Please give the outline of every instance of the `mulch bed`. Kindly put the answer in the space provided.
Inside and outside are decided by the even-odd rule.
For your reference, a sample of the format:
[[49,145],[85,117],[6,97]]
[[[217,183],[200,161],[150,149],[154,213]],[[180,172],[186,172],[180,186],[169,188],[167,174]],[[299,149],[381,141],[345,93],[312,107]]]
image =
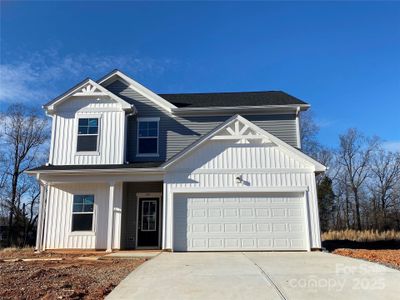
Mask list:
[[400,271],[400,250],[377,250],[355,249],[337,249],[332,252],[335,254],[346,256],[354,258],[361,259],[373,262],[382,264],[392,268],[399,269]]
[[87,260],[78,260],[77,257],[88,256],[93,256],[93,254],[83,253],[44,253],[31,255],[28,250],[27,253],[20,253],[21,255],[0,252],[1,254],[0,259],[21,258],[41,258],[46,257],[51,258],[60,257],[64,260],[54,261],[34,261],[0,262],[0,299],[102,299],[111,292],[114,287],[133,270],[147,260],[145,259],[127,259]]
[[386,240],[374,241],[362,242],[347,240],[326,240],[322,242],[322,246],[329,251],[333,251],[340,248],[355,249],[380,250],[400,249],[400,240]]

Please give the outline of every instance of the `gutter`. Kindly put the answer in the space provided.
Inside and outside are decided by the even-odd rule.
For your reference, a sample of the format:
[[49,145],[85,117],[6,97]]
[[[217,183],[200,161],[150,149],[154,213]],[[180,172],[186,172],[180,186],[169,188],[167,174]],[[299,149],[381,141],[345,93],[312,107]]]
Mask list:
[[146,173],[163,174],[166,172],[164,168],[118,168],[116,169],[90,169],[62,170],[31,170],[24,172],[30,175],[41,174],[52,174],[73,175],[80,174],[84,175],[86,174],[93,175],[93,173],[112,174],[119,174]]

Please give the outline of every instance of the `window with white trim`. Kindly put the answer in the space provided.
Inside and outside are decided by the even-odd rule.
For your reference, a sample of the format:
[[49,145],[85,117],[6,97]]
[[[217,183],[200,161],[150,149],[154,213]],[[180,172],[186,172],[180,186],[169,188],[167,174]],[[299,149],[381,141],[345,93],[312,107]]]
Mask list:
[[137,151],[138,155],[147,156],[158,156],[159,140],[159,120],[150,118],[146,119],[144,118],[142,119],[138,119],[138,126]]
[[99,122],[99,118],[78,118],[78,129],[77,148],[77,152],[89,152],[98,151],[98,142]]
[[93,229],[94,202],[94,195],[74,195],[73,201],[72,222],[72,231],[92,231]]

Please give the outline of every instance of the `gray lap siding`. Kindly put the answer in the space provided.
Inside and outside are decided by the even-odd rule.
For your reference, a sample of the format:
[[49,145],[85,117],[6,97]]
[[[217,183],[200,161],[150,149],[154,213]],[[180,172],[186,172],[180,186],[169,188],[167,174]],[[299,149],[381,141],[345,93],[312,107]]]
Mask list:
[[[135,106],[137,110],[137,115],[128,117],[127,126],[127,140],[126,159],[130,162],[155,160],[165,161],[181,151],[188,146],[226,120],[230,117],[229,115],[221,116],[216,116],[182,117],[173,116],[150,100],[136,92],[120,81],[116,81],[107,87],[109,90]],[[242,116],[265,130],[291,145],[297,147],[297,141],[296,116],[293,114],[273,115],[244,115]],[[137,148],[137,117],[160,117],[159,150],[159,157],[138,157],[136,152]]]

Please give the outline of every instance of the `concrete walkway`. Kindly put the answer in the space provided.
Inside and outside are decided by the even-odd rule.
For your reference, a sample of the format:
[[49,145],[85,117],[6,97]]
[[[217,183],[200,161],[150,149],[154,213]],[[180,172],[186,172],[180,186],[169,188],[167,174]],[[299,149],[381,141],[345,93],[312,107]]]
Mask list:
[[236,252],[232,253],[162,253],[144,264],[134,271],[114,289],[107,299],[154,299],[293,299],[344,299],[348,300],[363,299],[398,299],[400,292],[400,271],[384,267],[377,264],[330,254],[317,252],[307,253],[269,253],[249,252],[245,253]]

